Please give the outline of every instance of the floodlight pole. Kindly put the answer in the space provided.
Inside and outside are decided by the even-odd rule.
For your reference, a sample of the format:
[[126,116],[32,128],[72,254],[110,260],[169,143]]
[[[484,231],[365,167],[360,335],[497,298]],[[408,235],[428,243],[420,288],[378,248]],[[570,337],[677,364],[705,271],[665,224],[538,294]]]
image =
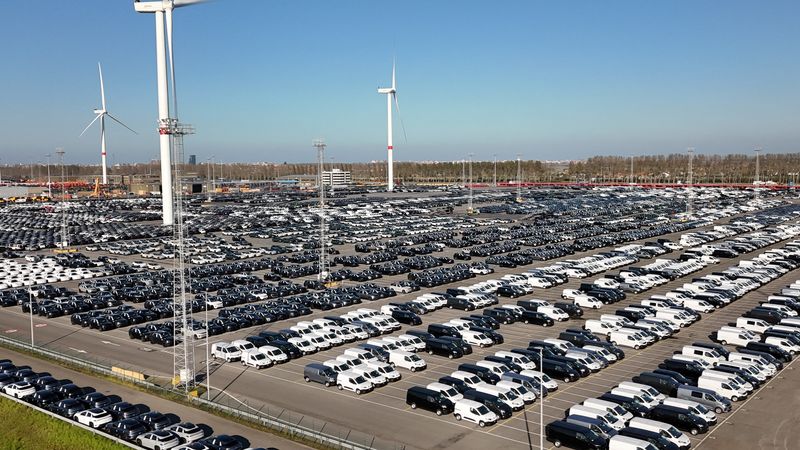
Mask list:
[[29,295],[29,304],[30,322],[31,344],[31,348],[33,348],[35,344],[34,343],[34,336],[33,313],[33,304],[32,293],[32,289],[29,285],[28,291]]
[[493,187],[497,188],[497,154],[494,154],[494,166],[493,183]]

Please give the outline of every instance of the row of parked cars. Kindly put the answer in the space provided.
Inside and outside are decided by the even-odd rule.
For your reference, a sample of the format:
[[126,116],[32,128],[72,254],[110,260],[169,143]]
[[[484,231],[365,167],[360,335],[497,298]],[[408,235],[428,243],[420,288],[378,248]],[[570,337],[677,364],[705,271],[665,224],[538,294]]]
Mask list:
[[176,414],[153,411],[145,404],[132,404],[115,395],[105,395],[88,386],[78,386],[67,379],[58,379],[46,372],[35,372],[28,366],[17,366],[9,359],[0,360],[0,388],[4,394],[48,411],[61,417],[65,420],[76,422],[113,437],[127,441],[139,447],[150,450],[265,450],[252,447],[246,438],[235,435],[214,434],[212,428],[207,425],[182,421]]

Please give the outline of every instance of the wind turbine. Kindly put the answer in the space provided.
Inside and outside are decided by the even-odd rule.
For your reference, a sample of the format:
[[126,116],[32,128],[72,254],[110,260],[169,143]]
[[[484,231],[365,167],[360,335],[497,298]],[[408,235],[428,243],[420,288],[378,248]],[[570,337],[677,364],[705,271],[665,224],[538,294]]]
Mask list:
[[153,13],[155,17],[158,103],[158,128],[160,148],[163,225],[173,225],[174,221],[173,204],[174,200],[173,189],[171,151],[171,136],[176,130],[177,119],[170,117],[169,80],[167,76],[167,57],[165,43],[168,48],[169,57],[170,78],[172,82],[174,115],[177,116],[175,96],[172,31],[172,9],[202,2],[204,0],[156,0],[148,1],[134,0],[134,8],[136,12],[145,13]]
[[395,70],[395,64],[393,60],[392,73],[392,83],[390,88],[378,88],[377,92],[380,94],[385,94],[387,97],[387,161],[388,168],[387,173],[387,189],[390,193],[394,189],[393,168],[393,130],[392,103],[397,110],[399,116],[405,137],[405,129],[400,116],[399,106],[397,100],[397,96]]
[[107,116],[132,132],[136,134],[136,132],[116,118],[107,111],[104,90],[102,70],[100,63],[98,61],[98,68],[100,81],[101,103],[101,109],[94,109],[93,111],[96,116],[86,127],[81,133],[80,137],[99,119],[101,135],[101,150],[102,172],[102,184],[104,185],[108,184],[107,176],[106,149],[105,124],[105,117]]

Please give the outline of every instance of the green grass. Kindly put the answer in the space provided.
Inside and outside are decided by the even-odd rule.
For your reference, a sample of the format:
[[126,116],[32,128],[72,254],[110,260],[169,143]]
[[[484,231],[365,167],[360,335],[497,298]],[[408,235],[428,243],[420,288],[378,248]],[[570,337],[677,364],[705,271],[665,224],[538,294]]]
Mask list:
[[11,400],[0,397],[0,450],[39,450],[43,449],[52,450],[120,450],[129,448],[113,442],[99,435],[69,424]]

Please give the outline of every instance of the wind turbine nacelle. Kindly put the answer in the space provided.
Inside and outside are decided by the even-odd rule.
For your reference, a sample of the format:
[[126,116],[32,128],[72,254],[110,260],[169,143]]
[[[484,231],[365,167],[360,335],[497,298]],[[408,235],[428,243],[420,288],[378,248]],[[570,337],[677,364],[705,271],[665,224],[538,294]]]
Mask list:
[[377,92],[381,94],[392,94],[392,93],[396,92],[395,89],[391,88],[378,88]]
[[166,7],[169,2],[160,0],[152,1],[148,1],[134,0],[134,8],[136,12],[145,13],[153,13],[161,11],[161,12],[165,11]]
[[107,112],[101,109],[94,109],[93,112],[97,115]]

